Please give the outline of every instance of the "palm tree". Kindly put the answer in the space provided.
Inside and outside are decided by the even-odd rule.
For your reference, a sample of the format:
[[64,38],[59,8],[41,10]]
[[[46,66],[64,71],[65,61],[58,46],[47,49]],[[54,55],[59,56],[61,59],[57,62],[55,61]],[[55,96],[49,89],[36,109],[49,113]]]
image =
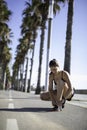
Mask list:
[[10,70],[8,66],[6,68],[6,81],[5,85],[6,84],[5,88],[6,90],[9,86],[8,85],[11,81],[11,79]]
[[37,34],[36,30],[34,30],[33,39],[33,45],[32,54],[31,61],[30,74],[29,82],[28,87],[28,92],[32,91],[31,90],[31,80],[33,67],[33,62],[35,49],[35,45],[36,39],[35,41]]
[[[41,30],[41,41],[40,46],[39,57],[39,61],[38,76],[37,85],[36,92],[34,93],[39,94],[41,90],[41,72],[42,60],[43,56],[44,42],[44,38],[46,26],[47,17],[48,15],[49,1],[44,0],[44,4],[42,1],[38,7],[38,9],[42,17]],[[60,6],[59,6],[58,2],[64,2],[64,0],[55,0],[53,11],[55,16],[58,10],[59,11],[60,10]]]
[[4,46],[8,46],[11,42],[12,41],[8,38],[11,37],[12,37],[12,33],[10,28],[9,28],[7,24],[4,24],[3,27],[3,32],[0,38],[0,59],[1,63],[3,59],[2,60],[2,55],[4,47]]
[[71,43],[72,35],[72,31],[73,17],[73,6],[74,0],[69,0],[68,3],[68,8],[67,21],[67,25],[66,38],[65,49],[65,53],[64,66],[64,70],[68,71],[70,74],[71,57]]
[[[28,38],[29,42],[28,40],[28,44],[29,46],[31,41],[32,41],[36,42],[35,41],[36,36],[35,38],[34,35],[35,34],[38,27],[39,26],[40,26],[42,31],[41,31],[42,33],[41,34],[40,51],[39,56],[40,54],[39,58],[39,62],[38,75],[38,80],[37,85],[38,89],[37,87],[36,92],[37,95],[40,91],[40,82],[41,76],[40,78],[41,73],[42,57],[43,53],[44,41],[44,37],[46,26],[46,24],[48,12],[49,1],[44,0],[44,4],[42,1],[43,0],[32,0],[32,4],[31,4],[28,2],[26,2],[27,6],[25,10],[23,12],[23,23],[21,27],[22,29],[22,35]],[[58,2],[61,0],[54,0],[56,1],[54,5],[55,9],[54,7],[54,13],[56,13],[56,8],[58,11],[59,7],[59,5],[58,7],[57,2]],[[44,10],[46,11],[44,15]],[[63,0],[60,1],[64,1],[65,0]],[[35,45],[35,44],[34,42],[34,47]],[[29,50],[29,47],[28,48]]]
[[18,69],[18,65],[19,67],[17,60],[15,58],[15,63],[13,65],[12,70],[13,68],[12,81],[12,85],[15,90],[17,90],[17,81]]
[[[17,76],[18,78],[18,74],[20,70],[21,65],[25,64],[24,63],[24,61],[28,48],[28,39],[25,39],[25,37],[21,38],[20,37],[19,42],[20,43],[17,47],[16,50],[16,54],[15,61],[13,65],[13,74],[14,80]],[[14,82],[15,83],[13,79],[13,84],[15,87],[15,85]],[[21,86],[17,85],[18,88],[15,89],[17,89]],[[17,78],[17,82],[20,82],[18,80]]]
[[4,0],[0,0],[0,22],[4,22],[9,21],[9,16],[11,15],[11,11],[8,9],[7,2]]
[[4,86],[3,86],[5,89],[5,77],[6,69],[8,65],[9,61],[10,63],[11,58],[11,54],[10,51],[12,49],[5,46],[4,47],[2,55],[2,60],[3,58],[2,63],[2,67],[3,73],[2,77],[3,81],[4,85],[3,83]]
[[[41,72],[42,62],[43,54],[44,42],[44,38],[46,26],[47,17],[48,13],[47,12],[48,6],[46,6],[46,3],[41,3],[38,7],[38,9],[42,17],[41,26],[41,38],[40,43],[39,56],[39,62],[38,73],[37,86],[35,93],[35,94],[39,94],[41,90]],[[44,10],[45,10],[45,11],[44,12]]]
[[[26,6],[27,6],[25,10],[23,12],[23,17],[24,15],[23,19],[23,23],[21,27],[22,29],[22,34],[26,36],[29,40],[29,45],[30,47],[30,42],[33,42],[32,46],[33,45],[32,57],[31,60],[31,64],[30,75],[29,82],[28,91],[30,91],[31,87],[30,89],[31,83],[32,70],[33,64],[34,53],[35,47],[35,40],[37,36],[37,29],[39,25],[40,27],[40,19],[42,18],[39,17],[39,13],[37,9],[36,7],[39,5],[37,4],[41,1],[36,0],[32,0],[32,4],[31,4],[28,2],[26,2]],[[38,16],[37,13],[38,12]]]
[[2,77],[1,75],[2,79],[1,78],[2,82],[4,82],[4,78],[6,70],[6,66],[7,66],[11,59],[11,53],[10,52],[11,48],[8,47],[8,46],[11,41],[8,36],[9,36],[11,29],[7,28],[9,27],[7,25],[4,33],[2,34],[5,34],[1,36],[1,40],[0,44],[1,42],[0,47],[1,51],[0,52],[0,61],[2,68]]
[[[10,43],[10,40],[8,36],[9,36],[11,29],[10,30],[7,24],[7,23],[9,20],[11,13],[11,12],[8,8],[7,4],[4,0],[0,0],[0,65],[2,69],[2,73],[0,81],[1,80],[3,83],[4,79],[4,78],[6,67],[7,66],[9,61],[11,57],[10,48],[9,50],[8,43]],[[4,57],[4,58],[1,57],[5,56]]]

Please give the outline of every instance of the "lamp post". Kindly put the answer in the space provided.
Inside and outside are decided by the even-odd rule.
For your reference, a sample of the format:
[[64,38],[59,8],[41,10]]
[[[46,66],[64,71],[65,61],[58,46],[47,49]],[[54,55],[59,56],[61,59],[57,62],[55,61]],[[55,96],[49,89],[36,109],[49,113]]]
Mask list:
[[49,63],[49,53],[50,49],[51,37],[52,27],[51,29],[52,25],[53,14],[53,10],[54,0],[49,0],[49,7],[48,20],[48,35],[47,48],[47,53],[46,57],[47,55],[46,60],[46,71],[45,84],[45,89],[47,92],[48,88],[48,71],[49,67],[48,69]]

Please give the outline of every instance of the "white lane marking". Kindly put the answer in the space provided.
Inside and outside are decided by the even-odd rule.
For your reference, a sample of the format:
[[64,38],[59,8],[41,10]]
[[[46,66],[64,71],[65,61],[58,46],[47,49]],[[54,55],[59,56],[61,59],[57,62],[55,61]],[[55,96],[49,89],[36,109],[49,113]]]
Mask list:
[[8,106],[9,109],[13,109],[14,108],[14,104],[13,103],[9,103]]
[[18,126],[17,121],[16,119],[7,119],[7,123],[6,130],[19,130]]
[[[15,119],[7,119],[6,130],[19,130],[17,120]],[[8,109],[14,109],[14,104],[13,103],[9,103],[8,105]],[[11,91],[9,91],[9,101],[13,101]]]
[[9,98],[9,101],[13,101],[13,99],[11,98]]

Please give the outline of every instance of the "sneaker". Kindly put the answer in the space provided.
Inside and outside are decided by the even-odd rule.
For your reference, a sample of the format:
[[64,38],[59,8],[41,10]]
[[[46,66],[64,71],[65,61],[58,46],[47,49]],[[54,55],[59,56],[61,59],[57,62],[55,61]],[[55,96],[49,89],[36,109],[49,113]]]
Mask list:
[[65,106],[65,103],[66,101],[63,97],[62,102],[62,108],[66,107]]
[[58,110],[58,106],[56,104],[52,109],[53,111],[57,111]]
[[62,111],[62,106],[53,106],[55,107],[51,110],[55,111],[59,111],[58,112]]
[[62,106],[58,106],[58,112],[62,111]]

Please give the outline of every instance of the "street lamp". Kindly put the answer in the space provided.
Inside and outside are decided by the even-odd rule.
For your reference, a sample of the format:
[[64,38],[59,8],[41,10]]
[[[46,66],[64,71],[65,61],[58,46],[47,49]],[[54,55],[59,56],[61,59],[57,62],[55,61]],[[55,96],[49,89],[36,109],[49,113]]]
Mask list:
[[48,35],[47,48],[47,53],[46,57],[47,55],[46,60],[46,72],[45,85],[45,89],[47,92],[48,88],[48,71],[49,67],[48,69],[49,63],[49,54],[50,48],[51,38],[51,34],[52,30],[51,29],[53,16],[53,10],[54,0],[49,0],[49,7],[48,20]]

